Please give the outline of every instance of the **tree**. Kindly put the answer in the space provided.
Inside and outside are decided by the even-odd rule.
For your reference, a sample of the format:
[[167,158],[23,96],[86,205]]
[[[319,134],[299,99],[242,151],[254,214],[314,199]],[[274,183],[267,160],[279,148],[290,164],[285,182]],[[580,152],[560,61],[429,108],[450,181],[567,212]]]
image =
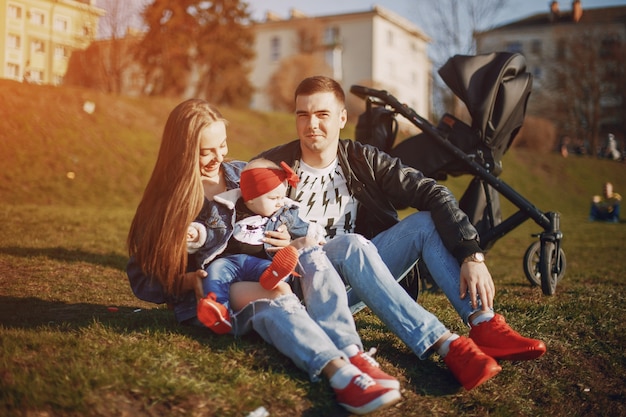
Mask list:
[[97,69],[100,73],[106,86],[106,92],[120,93],[123,87],[122,83],[124,71],[133,63],[133,53],[129,50],[131,45],[137,42],[128,42],[124,39],[130,31],[138,13],[148,0],[137,0],[133,1],[123,0],[99,0],[99,6],[106,10],[106,14],[100,19],[99,30],[99,37],[108,40],[100,45],[97,52],[99,56],[99,64]]
[[461,103],[440,79],[436,72],[451,56],[458,54],[470,55],[476,53],[476,44],[473,35],[475,31],[488,29],[497,14],[505,7],[509,0],[439,0],[435,1],[420,0],[416,1],[416,17],[426,32],[432,39],[429,55],[433,63],[434,74],[433,75],[433,115],[441,115],[445,112],[451,112],[458,115],[463,112]]
[[537,89],[536,111],[556,121],[559,133],[578,139],[588,140],[592,154],[596,153],[603,144],[600,140],[601,135],[612,128],[623,129],[625,71],[623,67],[624,57],[624,42],[620,40],[619,34],[608,31],[604,28],[579,28],[575,31],[568,31],[557,36],[558,40],[555,46],[555,59],[548,63],[546,79],[542,89]]
[[310,76],[319,75],[333,76],[332,71],[323,59],[326,48],[323,42],[323,24],[316,19],[306,18],[299,18],[295,48],[298,53],[282,60],[268,82],[267,91],[273,110],[293,111],[294,101],[293,93],[302,79]]
[[[129,70],[135,63],[133,59],[135,49],[139,42],[139,37],[134,36],[121,39],[111,39],[95,41],[85,50],[77,50],[72,53],[64,80],[64,84],[81,86],[110,93],[120,93],[129,86],[123,86],[123,81]],[[123,92],[128,93],[128,89]]]
[[252,88],[248,80],[249,67],[248,63],[254,57],[253,46],[253,35],[248,26],[250,15],[247,9],[247,4],[237,0],[216,0],[212,1],[196,0],[156,0],[144,9],[143,16],[148,31],[140,45],[137,57],[147,71],[147,79],[153,80],[153,94],[203,98],[218,104],[226,104],[235,105],[247,103],[252,93]]

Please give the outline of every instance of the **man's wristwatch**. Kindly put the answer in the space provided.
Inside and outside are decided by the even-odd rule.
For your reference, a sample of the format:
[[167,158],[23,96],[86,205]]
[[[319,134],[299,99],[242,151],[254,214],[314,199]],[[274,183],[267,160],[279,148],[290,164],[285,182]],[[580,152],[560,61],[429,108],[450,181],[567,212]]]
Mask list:
[[477,252],[467,257],[463,260],[463,263],[472,262],[482,263],[485,261],[485,257],[483,253],[481,252]]

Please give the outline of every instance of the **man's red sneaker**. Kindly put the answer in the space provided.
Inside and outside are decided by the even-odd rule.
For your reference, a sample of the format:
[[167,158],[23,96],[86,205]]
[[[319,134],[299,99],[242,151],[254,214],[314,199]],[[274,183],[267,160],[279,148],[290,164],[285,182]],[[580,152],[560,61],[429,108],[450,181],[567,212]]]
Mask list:
[[363,373],[353,377],[349,384],[344,389],[334,389],[336,394],[338,403],[349,411],[356,414],[362,415],[397,403],[401,398],[400,392],[394,389],[386,388],[375,382],[369,375]]
[[444,358],[444,361],[454,376],[463,386],[468,391],[485,382],[499,373],[502,369],[494,359],[481,351],[472,340],[463,336],[461,336],[450,343],[449,351]]
[[262,287],[268,290],[274,289],[278,284],[281,281],[292,273],[297,265],[299,254],[297,249],[292,246],[286,246],[278,251],[274,256],[272,262],[262,274],[260,280]]
[[358,354],[349,358],[350,363],[351,363],[364,373],[369,375],[375,382],[384,387],[399,390],[400,388],[400,384],[398,380],[382,371],[378,362],[372,358],[369,354],[360,351]]
[[230,332],[232,328],[230,321],[229,313],[226,307],[216,301],[216,295],[213,293],[209,293],[206,297],[201,299],[197,305],[197,314],[198,318],[204,325],[217,334],[225,334]]
[[526,338],[513,330],[505,321],[503,316],[496,314],[491,320],[472,326],[470,331],[469,336],[484,353],[496,359],[509,360],[529,360],[537,358],[543,355],[546,351],[546,346],[544,342],[536,339]]

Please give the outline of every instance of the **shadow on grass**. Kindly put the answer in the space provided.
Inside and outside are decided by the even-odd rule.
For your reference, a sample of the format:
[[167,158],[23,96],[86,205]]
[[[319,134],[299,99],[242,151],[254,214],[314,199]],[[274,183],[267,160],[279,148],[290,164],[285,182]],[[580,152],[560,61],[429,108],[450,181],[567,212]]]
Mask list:
[[128,260],[128,256],[115,253],[103,254],[93,253],[78,249],[69,249],[61,247],[38,248],[13,247],[4,247],[0,248],[0,254],[3,254],[12,256],[25,258],[40,257],[45,257],[50,259],[68,263],[75,262],[84,262],[120,270],[125,270]]
[[254,369],[264,372],[278,372],[286,375],[306,387],[307,397],[313,405],[300,414],[305,417],[337,416],[341,417],[350,415],[336,403],[332,390],[326,381],[318,383],[309,383],[308,375],[299,369],[276,349],[265,343],[261,337],[254,333],[238,338],[214,335],[207,330],[196,326],[178,324],[171,312],[164,308],[145,309],[129,306],[112,306],[90,303],[69,303],[45,300],[35,297],[13,297],[0,295],[0,326],[10,329],[38,330],[43,328],[54,331],[69,332],[85,328],[97,322],[118,333],[125,334],[136,332],[148,332],[152,333],[169,332],[186,336],[213,349],[223,351],[233,347],[254,352],[255,360]]
[[53,301],[45,300],[35,297],[23,297],[0,296],[0,324],[8,328],[34,329],[44,326],[53,327],[62,327],[66,329],[74,329],[87,326],[97,320],[116,330],[135,330],[144,328],[167,327],[176,328],[177,324],[169,311],[162,309],[143,310],[135,307],[113,307],[101,304],[85,303],[67,303],[60,301]]
[[462,387],[442,362],[435,359],[420,360],[415,354],[407,349],[399,350],[392,345],[392,341],[389,336],[389,331],[385,325],[370,322],[360,327],[364,330],[366,326],[370,336],[363,340],[364,344],[377,347],[376,357],[384,358],[396,368],[403,371],[407,380],[403,387],[420,395],[437,397],[457,394]]

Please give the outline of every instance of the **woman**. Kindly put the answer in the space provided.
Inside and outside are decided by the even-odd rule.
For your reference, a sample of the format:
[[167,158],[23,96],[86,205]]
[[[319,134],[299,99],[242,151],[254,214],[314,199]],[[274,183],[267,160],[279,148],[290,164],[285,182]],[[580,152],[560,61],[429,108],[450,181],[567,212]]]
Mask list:
[[[217,110],[205,101],[192,99],[179,104],[171,113],[166,123],[156,164],[132,222],[127,242],[131,258],[127,270],[131,286],[137,297],[146,301],[171,305],[178,321],[182,323],[198,323],[196,316],[197,299],[204,296],[199,281],[206,276],[206,271],[188,271],[187,228],[200,212],[205,199],[212,199],[216,194],[238,187],[239,176],[244,163],[224,161],[228,151],[225,120]],[[238,282],[231,286],[230,299],[233,334],[238,335],[254,330],[265,340],[291,359],[300,368],[308,372],[311,380],[317,380],[321,374],[327,377],[336,394],[338,403],[353,413],[364,414],[395,403],[400,399],[399,382],[379,369],[378,364],[365,354],[352,317],[348,308],[344,285],[319,246],[302,249],[299,261],[301,270],[315,277],[309,281],[324,280],[325,285],[333,287],[329,297],[324,297],[304,285],[303,292],[306,309],[285,282],[267,291],[257,282]],[[275,232],[270,238],[284,238],[280,232]]]

